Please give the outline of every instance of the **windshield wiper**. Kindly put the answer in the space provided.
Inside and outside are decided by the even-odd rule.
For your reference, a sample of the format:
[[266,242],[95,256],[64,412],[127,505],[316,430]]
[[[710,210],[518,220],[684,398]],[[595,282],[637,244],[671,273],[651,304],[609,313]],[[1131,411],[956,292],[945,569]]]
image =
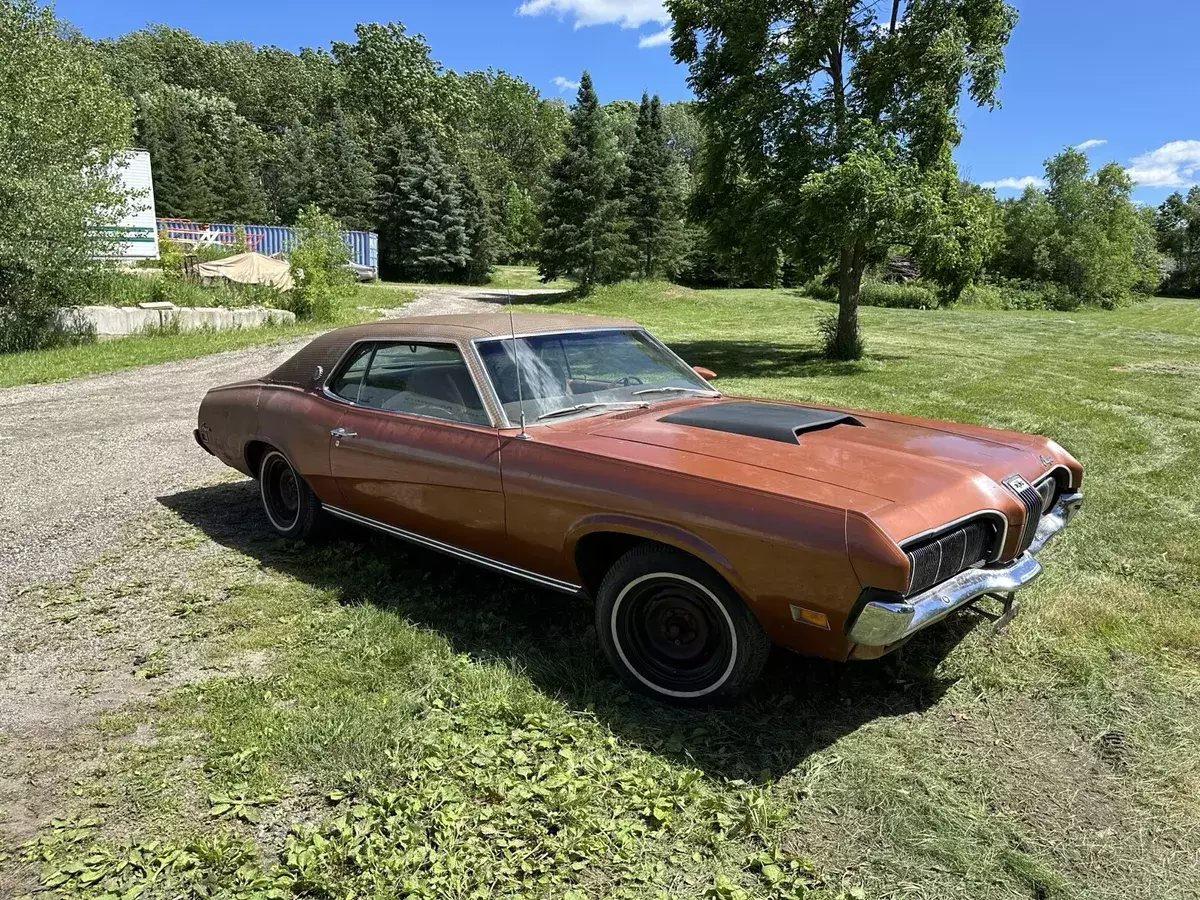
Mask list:
[[554,410],[539,416],[537,422],[544,419],[564,416],[575,413],[603,407],[644,407],[648,404],[643,402],[621,401],[611,401],[607,402],[596,402],[584,403]]
[[720,393],[714,390],[675,386],[665,386],[634,391],[632,396],[638,396],[650,394],[678,392],[700,394],[712,397],[721,397]]
[[563,416],[591,409],[607,406],[612,404],[600,402],[595,402],[591,403],[585,403],[566,407],[554,410],[539,416],[538,421],[545,419]]

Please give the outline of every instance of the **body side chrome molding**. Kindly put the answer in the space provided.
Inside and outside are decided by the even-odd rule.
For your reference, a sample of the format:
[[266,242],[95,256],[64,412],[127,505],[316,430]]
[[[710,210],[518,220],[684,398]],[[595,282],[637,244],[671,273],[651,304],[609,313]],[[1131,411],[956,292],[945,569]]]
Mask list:
[[375,529],[395,537],[516,577],[565,593],[577,594],[583,589],[580,585],[536,573],[421,535],[324,503],[323,509],[336,517]]

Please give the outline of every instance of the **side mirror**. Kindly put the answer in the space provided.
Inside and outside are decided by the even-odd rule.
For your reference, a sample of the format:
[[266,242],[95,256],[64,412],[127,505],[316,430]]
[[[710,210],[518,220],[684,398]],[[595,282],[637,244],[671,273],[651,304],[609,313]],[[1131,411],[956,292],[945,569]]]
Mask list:
[[717,378],[717,374],[713,371],[705,367],[697,366],[693,366],[692,369],[696,374],[707,381],[712,381]]

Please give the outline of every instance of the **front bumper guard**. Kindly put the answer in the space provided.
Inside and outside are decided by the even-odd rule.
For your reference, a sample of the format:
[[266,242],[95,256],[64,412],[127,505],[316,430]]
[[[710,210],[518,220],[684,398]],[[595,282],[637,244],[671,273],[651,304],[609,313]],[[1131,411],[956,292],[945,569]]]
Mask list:
[[1067,525],[1082,503],[1082,493],[1072,492],[1062,496],[1051,510],[1043,516],[1030,548],[1011,563],[968,569],[914,597],[896,601],[872,600],[866,603],[847,629],[848,639],[856,644],[871,646],[885,646],[897,643],[945,618],[953,612],[988,594],[1011,594],[1033,583],[1042,574],[1042,567],[1034,557],[1050,539]]

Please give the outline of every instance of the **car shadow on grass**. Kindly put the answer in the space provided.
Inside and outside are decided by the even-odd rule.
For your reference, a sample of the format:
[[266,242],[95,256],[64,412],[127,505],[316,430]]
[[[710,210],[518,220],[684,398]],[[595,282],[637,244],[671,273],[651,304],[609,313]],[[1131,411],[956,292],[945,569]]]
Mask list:
[[242,481],[181,492],[158,500],[215,541],[317,588],[335,591],[343,604],[370,603],[445,636],[455,650],[481,660],[499,660],[515,666],[547,694],[574,710],[588,710],[620,737],[715,776],[756,781],[783,775],[814,753],[872,721],[921,712],[936,704],[954,681],[935,676],[934,669],[978,621],[962,615],[924,633],[896,654],[873,662],[841,663],[810,659],[777,648],[751,694],[732,708],[689,710],[671,707],[630,692],[610,671],[596,641],[591,601],[554,593],[346,523],[337,523],[335,540],[310,552],[297,552],[298,545],[271,534],[259,508],[256,481]]

